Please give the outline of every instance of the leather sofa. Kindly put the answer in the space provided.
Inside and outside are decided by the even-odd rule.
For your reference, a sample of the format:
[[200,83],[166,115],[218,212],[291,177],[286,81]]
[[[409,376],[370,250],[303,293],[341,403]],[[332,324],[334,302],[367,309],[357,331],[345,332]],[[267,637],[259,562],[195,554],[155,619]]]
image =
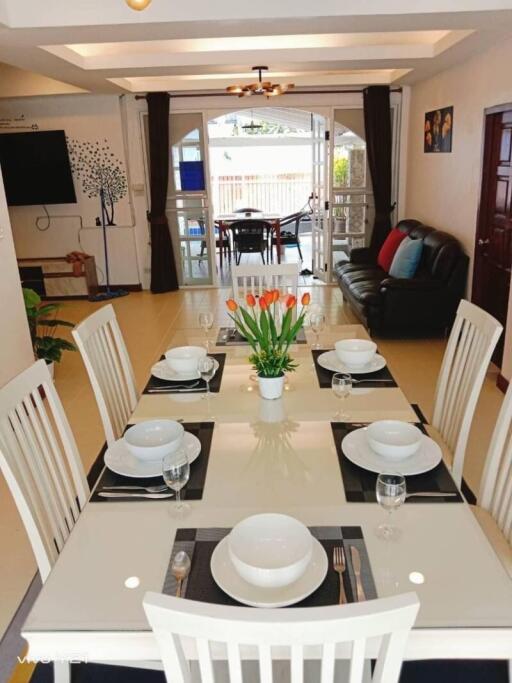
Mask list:
[[335,267],[335,273],[344,297],[360,320],[370,331],[383,335],[416,336],[420,334],[443,334],[452,325],[458,304],[465,292],[468,264],[469,260],[458,241],[451,235],[424,225],[417,220],[407,219],[398,223],[397,227],[408,234],[411,239],[422,239],[424,244],[421,260],[415,277],[410,279],[397,279],[391,277],[377,265],[377,258],[370,248],[352,249],[349,261],[340,262]]

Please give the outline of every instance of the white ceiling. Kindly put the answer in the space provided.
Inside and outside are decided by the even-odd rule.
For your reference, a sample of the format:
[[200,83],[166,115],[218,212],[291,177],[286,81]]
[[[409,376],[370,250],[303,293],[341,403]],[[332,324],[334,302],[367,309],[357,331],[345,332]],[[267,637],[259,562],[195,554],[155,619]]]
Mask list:
[[[254,82],[251,66],[260,63],[270,66],[269,80],[276,82],[293,82],[300,88],[365,85],[373,83],[406,84],[428,77],[500,41],[512,37],[512,0],[430,0],[424,3],[408,0],[322,0],[314,4],[309,0],[260,0],[253,2],[238,0],[154,0],[144,12],[131,11],[123,0],[0,0],[0,61],[63,83],[78,89],[94,92],[137,92],[165,89],[175,92],[223,90],[228,84]],[[30,73],[26,73],[27,94],[33,94],[34,84],[29,87]],[[23,77],[20,71],[16,92],[23,90]],[[5,97],[11,91],[0,89]]]

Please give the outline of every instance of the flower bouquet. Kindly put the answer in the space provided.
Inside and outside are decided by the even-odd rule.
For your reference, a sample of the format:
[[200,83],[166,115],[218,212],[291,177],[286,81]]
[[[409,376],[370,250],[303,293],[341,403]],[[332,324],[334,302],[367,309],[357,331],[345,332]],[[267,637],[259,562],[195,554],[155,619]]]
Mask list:
[[298,299],[293,295],[282,295],[278,289],[264,291],[258,299],[252,294],[246,295],[246,306],[240,305],[233,299],[229,299],[226,303],[235,326],[242,336],[246,338],[253,351],[249,359],[258,375],[260,391],[263,398],[278,398],[282,395],[284,384],[284,373],[294,371],[297,366],[289,353],[289,347],[294,342],[299,331],[303,325],[307,307],[310,302],[310,293],[305,293],[301,300],[302,308],[294,322],[293,315]]

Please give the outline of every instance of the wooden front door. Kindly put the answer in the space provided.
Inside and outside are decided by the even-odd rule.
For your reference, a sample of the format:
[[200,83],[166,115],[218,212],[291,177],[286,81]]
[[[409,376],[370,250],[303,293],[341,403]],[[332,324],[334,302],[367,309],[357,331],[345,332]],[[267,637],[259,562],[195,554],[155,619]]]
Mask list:
[[[505,329],[506,323],[509,295],[512,258],[512,103],[502,110],[490,112],[486,114],[482,188],[476,237],[472,297],[473,301],[500,321]],[[503,350],[504,334],[502,334],[493,357],[493,362],[501,368]]]

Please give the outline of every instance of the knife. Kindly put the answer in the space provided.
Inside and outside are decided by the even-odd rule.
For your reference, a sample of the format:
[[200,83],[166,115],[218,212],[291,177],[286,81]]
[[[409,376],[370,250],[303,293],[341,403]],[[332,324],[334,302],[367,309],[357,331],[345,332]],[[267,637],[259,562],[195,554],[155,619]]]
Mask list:
[[160,387],[158,388],[151,388],[147,390],[149,394],[154,393],[184,393],[205,392],[207,388],[203,387],[186,389],[175,389],[164,387]]
[[149,493],[120,492],[114,492],[100,491],[97,495],[104,498],[134,498],[153,499],[157,500],[162,499],[168,499],[174,496],[174,493],[153,494]]
[[366,601],[366,598],[362,584],[361,577],[361,563],[360,554],[358,550],[355,546],[350,546],[352,564],[356,580],[357,602]]

